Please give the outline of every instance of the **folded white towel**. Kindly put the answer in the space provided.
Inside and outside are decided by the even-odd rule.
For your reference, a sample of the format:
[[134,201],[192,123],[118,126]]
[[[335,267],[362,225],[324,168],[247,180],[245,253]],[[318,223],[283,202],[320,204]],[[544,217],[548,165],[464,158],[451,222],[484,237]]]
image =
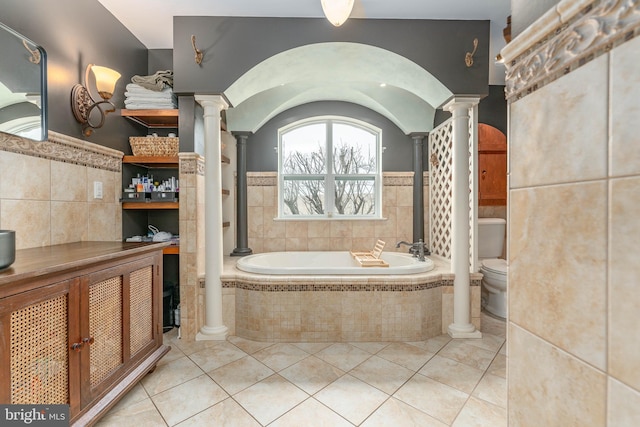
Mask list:
[[130,83],[126,85],[126,90],[130,92],[149,94],[156,94],[154,95],[162,94],[173,93],[173,89],[170,87],[157,91],[148,89],[134,83]]
[[154,96],[146,94],[134,92],[125,92],[124,94],[127,99],[134,99],[157,100],[163,101],[168,100],[173,100],[177,97],[172,94],[161,94],[157,96]]
[[161,103],[161,104],[169,102],[173,102],[175,103],[178,99],[177,97],[167,98],[153,98],[149,96],[127,96],[124,100],[125,102],[129,101],[130,102],[142,102],[140,103],[150,102]]
[[131,110],[144,109],[174,109],[178,107],[175,104],[171,103],[159,103],[157,104],[125,104],[126,108]]

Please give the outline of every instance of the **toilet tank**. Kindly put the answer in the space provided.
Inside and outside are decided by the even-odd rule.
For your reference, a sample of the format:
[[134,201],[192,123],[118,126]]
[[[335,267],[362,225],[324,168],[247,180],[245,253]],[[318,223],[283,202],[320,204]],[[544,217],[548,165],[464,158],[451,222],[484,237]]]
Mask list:
[[478,218],[478,259],[497,258],[502,256],[505,237],[506,225],[506,221],[501,218]]

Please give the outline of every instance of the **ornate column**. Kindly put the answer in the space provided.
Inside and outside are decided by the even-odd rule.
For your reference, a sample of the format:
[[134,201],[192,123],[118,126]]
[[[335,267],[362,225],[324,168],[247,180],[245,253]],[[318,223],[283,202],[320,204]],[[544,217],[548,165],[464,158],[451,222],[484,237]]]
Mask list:
[[220,277],[223,270],[222,202],[221,197],[222,188],[221,165],[221,145],[220,112],[230,106],[221,95],[196,95],[194,99],[204,107],[205,176],[205,187],[204,191],[205,203],[205,323],[196,336],[196,340],[225,340],[228,332],[227,327],[223,324],[222,309],[222,285]]
[[481,334],[470,321],[471,312],[470,299],[470,224],[469,217],[470,213],[469,184],[469,140],[470,136],[469,127],[469,110],[478,103],[479,98],[463,97],[455,97],[442,107],[452,113],[453,142],[452,153],[452,201],[451,268],[454,275],[454,322],[448,326],[448,333],[453,338],[481,338]]
[[237,137],[237,142],[236,146],[237,150],[237,181],[236,196],[237,200],[236,215],[236,246],[230,255],[233,256],[244,256],[252,253],[252,249],[248,247],[248,220],[247,197],[246,150],[247,140],[250,134],[249,132],[234,133]]
[[424,194],[423,171],[423,143],[426,133],[412,133],[411,136],[413,140],[413,165],[414,169],[413,192],[413,242],[417,242],[422,238],[424,242]]

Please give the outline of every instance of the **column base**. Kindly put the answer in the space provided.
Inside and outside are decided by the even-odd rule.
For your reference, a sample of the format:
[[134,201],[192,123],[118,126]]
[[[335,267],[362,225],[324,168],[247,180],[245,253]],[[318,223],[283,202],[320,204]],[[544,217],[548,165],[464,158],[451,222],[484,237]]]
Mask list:
[[228,333],[228,329],[225,325],[217,327],[213,327],[203,326],[196,336],[196,341],[215,340],[222,341],[226,340]]
[[231,251],[230,256],[240,256],[238,257],[250,255],[252,254],[252,249],[250,248],[234,248],[232,252]]
[[469,338],[473,338],[477,339],[482,338],[482,333],[478,330],[477,330],[473,324],[461,325],[457,325],[452,323],[448,327],[448,332],[449,336],[455,339]]

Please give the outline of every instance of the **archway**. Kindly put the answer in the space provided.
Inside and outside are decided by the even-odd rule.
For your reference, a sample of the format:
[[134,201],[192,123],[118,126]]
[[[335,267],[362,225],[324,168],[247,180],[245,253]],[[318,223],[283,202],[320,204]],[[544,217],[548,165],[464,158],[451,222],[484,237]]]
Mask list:
[[233,83],[224,93],[234,108],[227,110],[227,124],[229,130],[254,132],[275,115],[292,107],[315,101],[328,100],[345,101],[364,106],[385,116],[407,134],[414,132],[426,132],[432,129],[435,110],[454,94],[424,68],[402,56],[384,49],[359,43],[339,42],[329,42],[303,46],[282,52],[259,63]]

